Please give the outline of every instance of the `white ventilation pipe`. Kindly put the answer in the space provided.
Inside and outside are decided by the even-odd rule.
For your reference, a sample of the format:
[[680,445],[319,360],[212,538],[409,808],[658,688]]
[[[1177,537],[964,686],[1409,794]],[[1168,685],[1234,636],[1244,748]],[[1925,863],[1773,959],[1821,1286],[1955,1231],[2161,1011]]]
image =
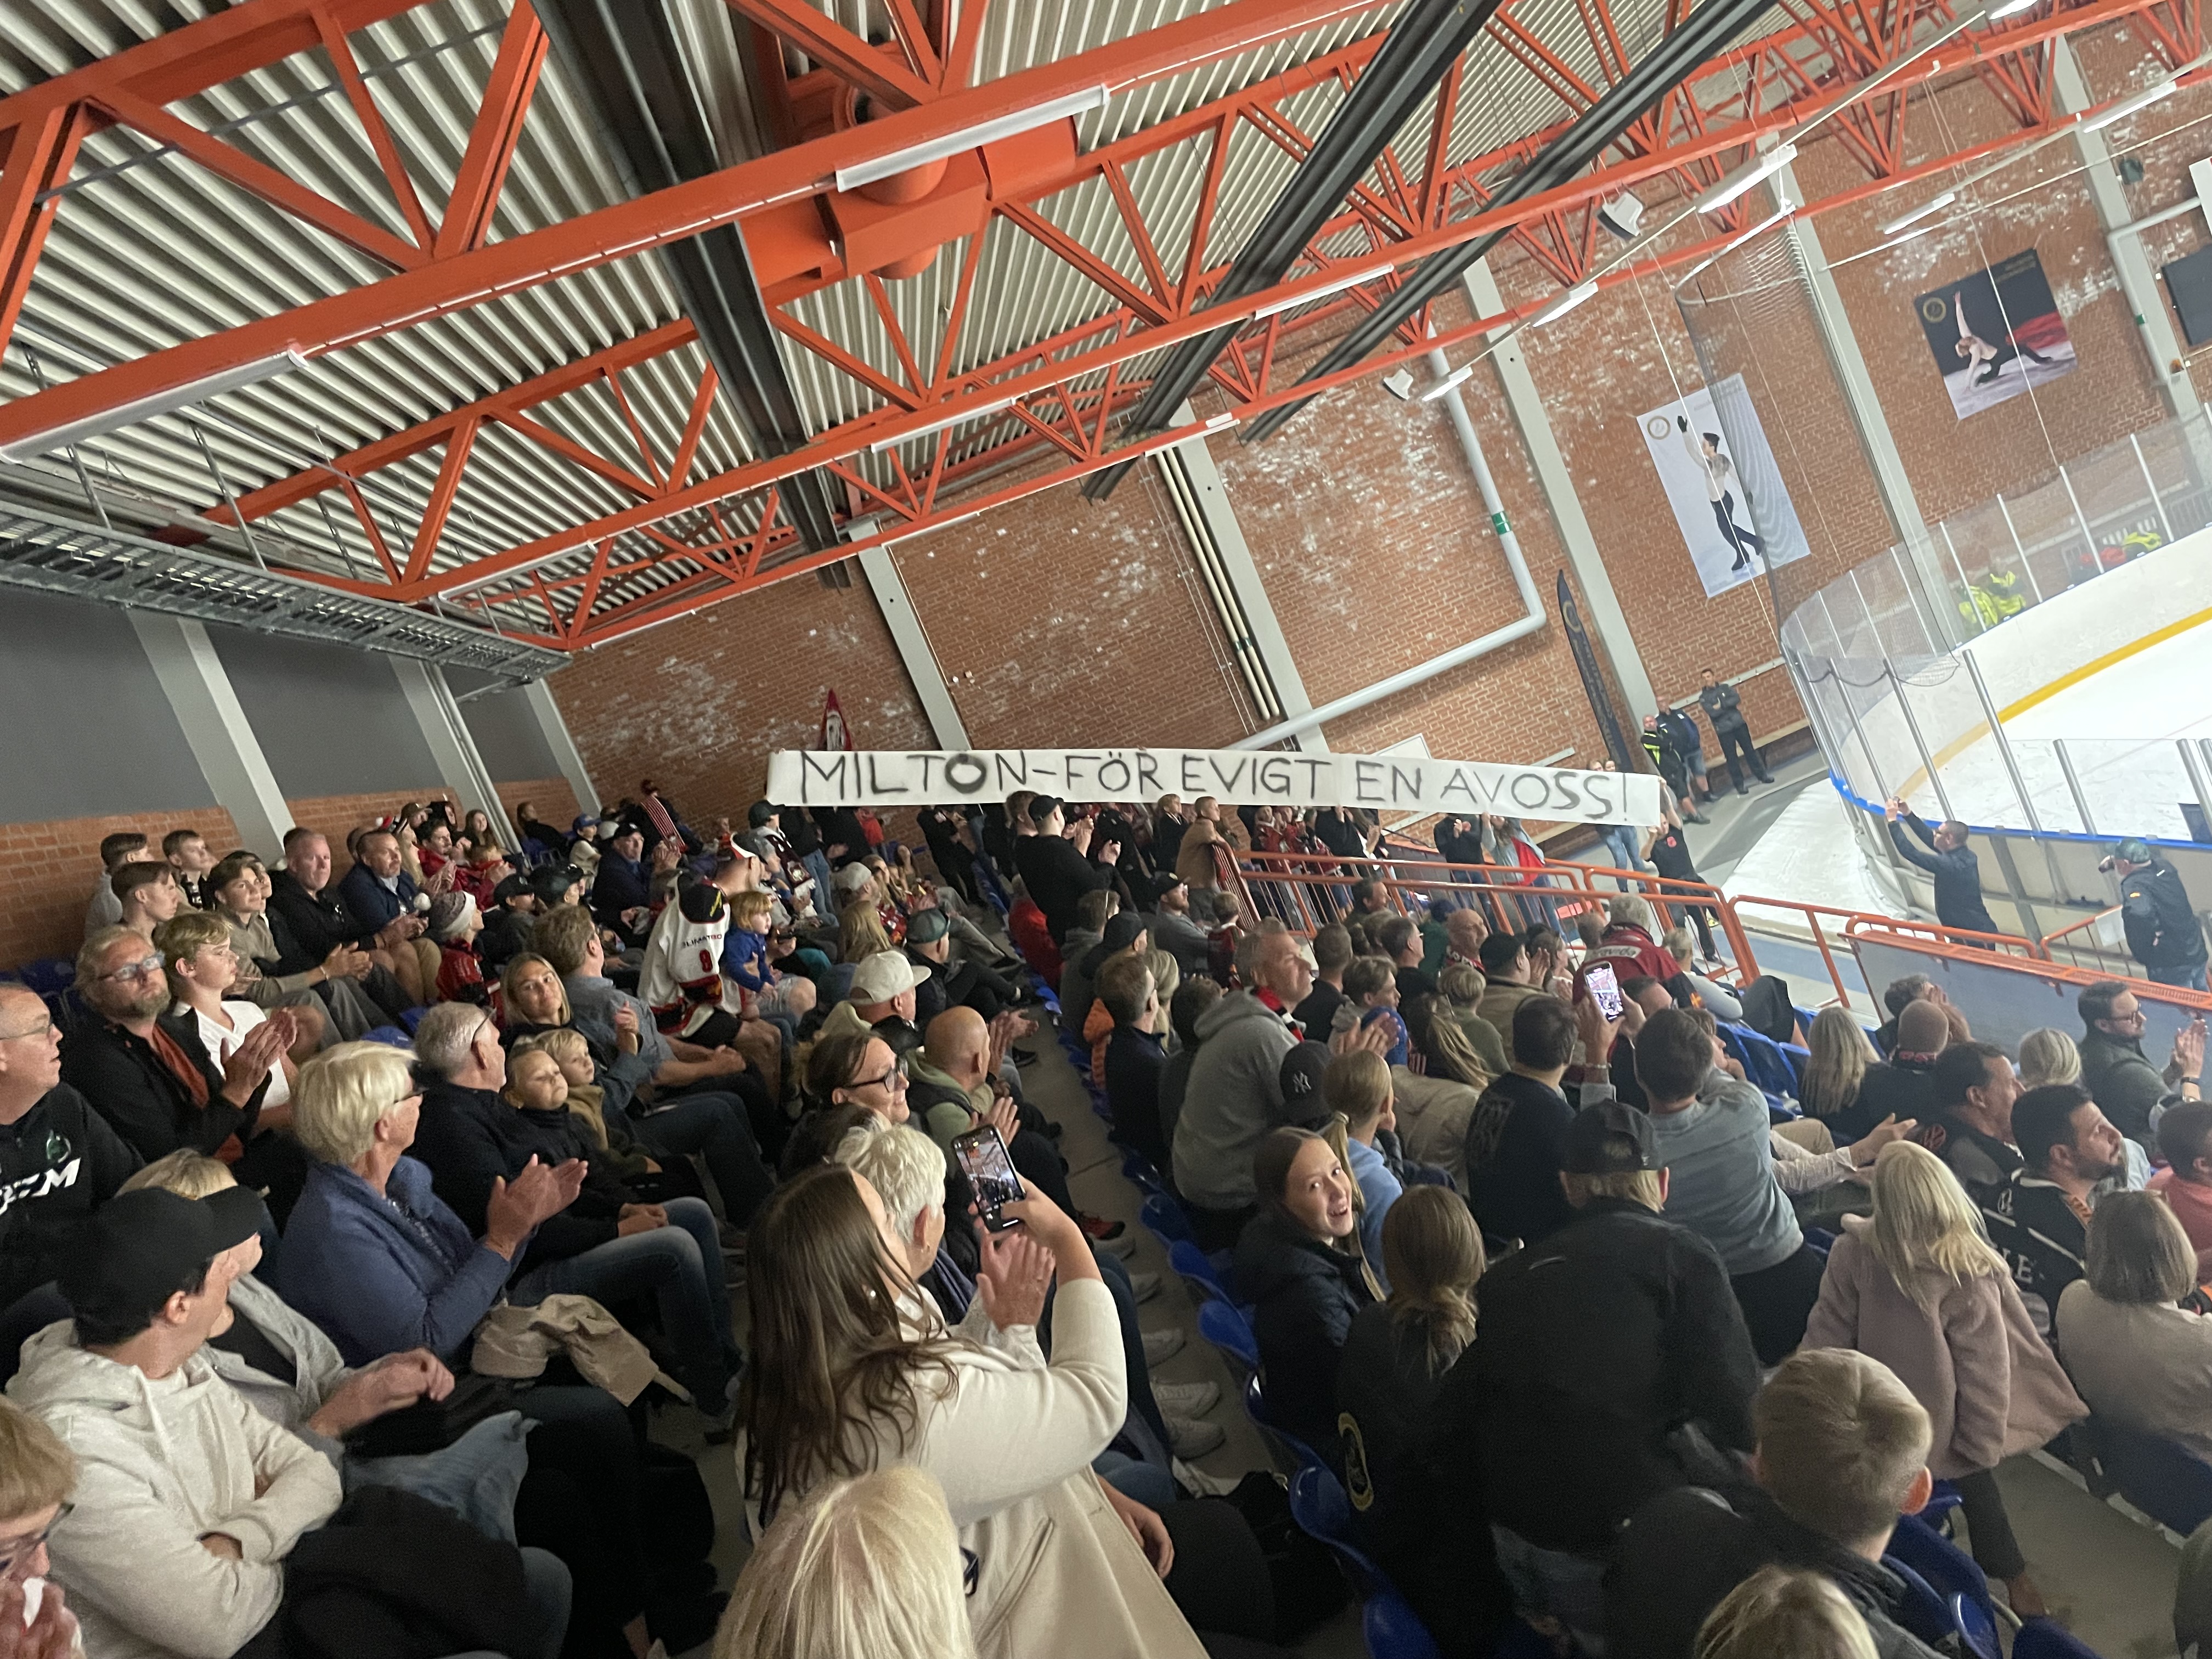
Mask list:
[[[1440,399],[1444,403],[1521,598],[1525,614],[1518,619],[1467,643],[1313,709],[1310,713],[1288,719],[1237,741],[1234,749],[1255,749],[1294,737],[1474,661],[1542,629],[1547,619],[1542,601],[1506,514],[1460,389],[1455,386]],[[1431,373],[1441,380],[1452,371],[1441,349],[1431,351],[1427,360]]]

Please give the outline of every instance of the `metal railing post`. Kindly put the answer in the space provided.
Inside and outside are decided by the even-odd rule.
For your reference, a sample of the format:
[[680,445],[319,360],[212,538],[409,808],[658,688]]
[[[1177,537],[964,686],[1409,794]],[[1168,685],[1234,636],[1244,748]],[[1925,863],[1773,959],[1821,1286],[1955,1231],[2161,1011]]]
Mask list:
[[1893,686],[1899,707],[1926,774],[1935,791],[1945,819],[1955,817],[1934,760],[1905,694],[1905,683],[1892,665],[1885,664],[1885,672]]
[[2081,820],[2083,833],[2092,835],[2097,833],[2087,799],[2066,747],[2066,739],[2053,739],[2053,749]]
[[1999,494],[1995,499],[2014,545],[2023,571],[2027,575],[2035,603],[2042,603],[2043,597],[2025,547],[2020,538],[2003,497]]
[[2040,835],[2043,830],[2029,796],[1997,712],[1989,693],[1982,673],[1971,652],[1962,648],[1957,654],[1966,663],[1995,744],[2031,830]]
[[2212,788],[2208,788],[2207,770],[2203,755],[2196,743],[2185,738],[2176,738],[2176,744],[2180,751],[2183,763],[2198,803],[2209,823],[2212,823]]
[[2129,441],[2141,470],[2154,509],[2158,515],[2166,541],[2169,544],[2175,539],[2172,526],[2136,433],[2130,432]]
[[1962,609],[1972,624],[1973,633],[1978,635],[1992,625],[1983,617],[1974,596],[1975,590],[1964,570],[1948,527],[1948,520],[1937,526],[1961,586]]
[[2089,523],[2064,466],[2061,465],[2057,469],[2059,478],[2064,487],[2085,544],[2087,547],[2095,569],[2101,573],[2102,568],[2100,556]]

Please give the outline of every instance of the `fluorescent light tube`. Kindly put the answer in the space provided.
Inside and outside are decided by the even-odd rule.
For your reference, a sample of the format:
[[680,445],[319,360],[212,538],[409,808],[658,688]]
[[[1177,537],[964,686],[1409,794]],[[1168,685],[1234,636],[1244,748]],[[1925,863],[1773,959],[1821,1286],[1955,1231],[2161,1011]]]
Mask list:
[[1693,207],[1699,213],[1711,213],[1730,204],[1794,161],[1798,154],[1795,145],[1785,142],[1757,160],[1722,179],[1697,198]]
[[1886,236],[1893,234],[1926,216],[1950,205],[1957,200],[1957,191],[1946,191],[1911,212],[1881,227],[1880,234]]
[[1316,301],[1388,273],[1394,267],[1386,264],[1346,276],[1320,289],[1301,295],[1279,298],[1255,312],[1253,319],[1256,321],[1299,306]]
[[2101,113],[2083,118],[2080,124],[2081,131],[2095,131],[2157,103],[2178,90],[2178,82],[2170,78]]
[[1474,369],[1471,364],[1459,368],[1424,391],[1419,395],[1419,401],[1429,404],[1441,398],[1471,378]]
[[1224,412],[1209,418],[1204,424],[1201,431],[1210,433],[1238,424],[1241,417],[1233,412]]
[[1784,200],[1776,212],[1733,238],[1723,249],[1723,253],[1730,252],[1790,217],[1796,210],[1796,204]]
[[870,454],[878,454],[908,443],[928,437],[953,427],[1003,411],[1019,401],[1018,396],[1008,396],[990,404],[966,410],[921,428],[873,441],[867,447]]
[[140,422],[306,366],[307,359],[293,347],[281,353],[217,373],[14,441],[0,448],[0,459],[15,464],[124,427]]
[[930,140],[836,172],[836,189],[848,191],[921,166],[1104,107],[1111,97],[1108,88],[1101,85],[1023,111],[995,118],[943,137]]
[[1528,325],[1533,328],[1547,325],[1566,314],[1594,296],[1597,290],[1597,280],[1593,277],[1576,285],[1559,296],[1529,319]]

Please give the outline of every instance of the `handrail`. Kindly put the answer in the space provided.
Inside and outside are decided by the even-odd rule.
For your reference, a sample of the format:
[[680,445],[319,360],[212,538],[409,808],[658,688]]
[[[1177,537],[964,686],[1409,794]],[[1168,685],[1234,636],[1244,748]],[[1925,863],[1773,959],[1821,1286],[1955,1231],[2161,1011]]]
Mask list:
[[[2045,936],[2041,942],[2047,955],[2055,948],[2067,953],[2069,959],[2077,963],[2085,954],[2106,970],[2099,976],[2148,981],[2148,971],[2128,951],[2112,951],[2096,942],[2090,930],[2124,908],[2116,904]],[[2068,936],[2077,934],[2089,935],[2080,940]]]
[[1859,913],[1844,926],[1846,937],[1856,937],[1863,929],[1928,936],[1940,942],[1960,944],[2003,955],[2022,955],[2032,960],[2050,960],[2042,943],[2022,936],[1960,928],[1944,924],[1882,916],[1871,913]]
[[[1553,907],[1562,915],[1579,913],[1585,901],[1602,905],[1622,890],[1597,887],[1593,878],[1603,875],[1644,898],[1662,921],[1661,931],[1700,906],[1714,913],[1735,962],[1722,975],[1747,985],[1760,973],[1748,935],[1729,898],[1713,885],[1661,878],[1655,873],[1571,863],[1548,864],[1538,869],[1513,866],[1454,864],[1429,860],[1338,859],[1327,854],[1238,852],[1233,861],[1243,903],[1255,917],[1268,915],[1278,907],[1260,901],[1277,897],[1295,908],[1297,918],[1282,917],[1295,931],[1309,934],[1338,917],[1340,908],[1329,893],[1367,879],[1379,880],[1397,913],[1412,915],[1407,895],[1478,889],[1496,931],[1518,931],[1527,924],[1508,904]],[[1309,902],[1317,889],[1320,903]]]

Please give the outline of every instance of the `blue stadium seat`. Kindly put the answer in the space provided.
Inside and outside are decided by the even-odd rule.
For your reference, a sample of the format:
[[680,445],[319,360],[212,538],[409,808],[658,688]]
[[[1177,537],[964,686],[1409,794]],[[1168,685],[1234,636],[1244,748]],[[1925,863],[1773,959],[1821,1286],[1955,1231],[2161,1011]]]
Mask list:
[[402,1012],[398,1018],[398,1023],[411,1036],[428,1011],[427,1006],[418,1006]]
[[379,1025],[364,1032],[362,1040],[381,1043],[398,1048],[411,1047],[412,1038],[409,1033],[395,1025]]
[[1928,1504],[1918,1514],[1918,1518],[1930,1526],[1942,1530],[1949,1515],[1960,1505],[1961,1498],[1956,1486],[1948,1480],[1936,1480],[1932,1483],[1931,1494]]
[[1948,1599],[1949,1607],[1965,1648],[1975,1659],[2003,1659],[2002,1649],[1993,1615],[1968,1595],[1955,1593]]
[[1743,1063],[1747,1080],[1771,1097],[1793,1095],[1797,1086],[1797,1073],[1783,1051],[1783,1046],[1747,1025],[1720,1022],[1717,1032],[1726,1052]]
[[1170,1265],[1190,1290],[1194,1301],[1232,1301],[1211,1259],[1191,1240],[1175,1240],[1169,1247]]
[[52,957],[26,963],[15,970],[15,977],[43,999],[52,999],[58,996],[75,982],[75,965],[72,957]]
[[1915,1569],[1893,1556],[1885,1555],[1881,1565],[1893,1572],[1903,1583],[1905,1594],[1895,1612],[1899,1625],[1923,1643],[1942,1651],[1960,1635],[1957,1620],[1949,1604]]
[[2050,1618],[2041,1617],[2025,1621],[2014,1636],[2011,1659],[2100,1659],[2095,1651]]
[[1159,1239],[1164,1248],[1171,1249],[1176,1242],[1195,1242],[1192,1227],[1180,1203],[1169,1193],[1158,1192],[1147,1195],[1140,1209],[1141,1224]]
[[1385,1589],[1366,1599],[1362,1609],[1362,1629],[1370,1659],[1441,1659],[1439,1648],[1411,1606],[1395,1590]]
[[2186,1537],[2212,1516],[2212,1465],[2202,1461],[2179,1443],[2164,1437],[2123,1427],[2094,1416],[2081,1425],[2088,1447],[2124,1498],[2164,1526]]
[[1258,1372],[1260,1358],[1255,1338],[1245,1316],[1228,1301],[1210,1298],[1199,1308],[1199,1327],[1201,1336],[1225,1356],[1237,1362],[1248,1374]]
[[1141,1153],[1133,1150],[1125,1150],[1122,1167],[1122,1176],[1148,1196],[1165,1194],[1166,1188],[1160,1174]]
[[1974,1606],[1981,1623],[1994,1631],[1996,1612],[1984,1574],[1972,1559],[1919,1516],[1901,1516],[1886,1553],[1911,1566],[1941,1596],[1963,1596]]

